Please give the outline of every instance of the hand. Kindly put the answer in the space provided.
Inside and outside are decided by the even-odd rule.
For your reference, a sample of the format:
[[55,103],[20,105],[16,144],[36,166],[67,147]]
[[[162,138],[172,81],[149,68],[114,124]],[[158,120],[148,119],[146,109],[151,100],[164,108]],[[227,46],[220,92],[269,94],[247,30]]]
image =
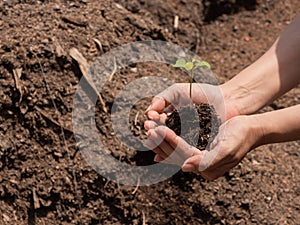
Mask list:
[[154,158],[158,162],[162,162],[180,165],[184,172],[192,172],[200,174],[203,177],[208,180],[213,180],[221,176],[239,163],[252,148],[256,147],[263,136],[258,124],[253,116],[238,116],[229,120],[222,124],[216,137],[207,150],[201,151],[188,144],[167,127],[159,126],[152,121],[148,121],[144,126],[151,129],[148,130],[149,137],[146,142],[146,146],[152,147],[157,156]]
[[[172,111],[176,108],[190,104],[190,98],[189,91],[190,83],[178,83],[171,86],[164,91],[159,94],[152,99],[152,103],[146,111],[146,113],[149,119],[154,121],[159,124],[163,124],[167,117],[167,114]],[[231,97],[229,93],[224,93],[222,86],[216,86],[207,84],[203,84],[193,83],[192,90],[192,101],[197,104],[202,103],[208,103],[214,107],[218,115],[223,122],[234,116],[239,115],[239,109],[236,105],[231,103],[226,99]]]
[[153,121],[145,121],[145,128],[149,131],[147,132],[148,138],[144,143],[145,146],[153,150],[156,154],[154,161],[177,165],[182,166],[185,160],[190,157],[203,153],[198,149],[190,145],[180,137],[176,135],[174,131],[165,126],[160,126]]

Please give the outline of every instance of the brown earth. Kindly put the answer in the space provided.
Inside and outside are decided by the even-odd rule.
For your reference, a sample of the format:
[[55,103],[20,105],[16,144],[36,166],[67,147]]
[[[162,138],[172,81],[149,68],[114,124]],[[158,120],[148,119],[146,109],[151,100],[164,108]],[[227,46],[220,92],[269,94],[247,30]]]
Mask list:
[[[196,147],[200,150],[205,150],[209,145],[209,144],[214,138],[217,135],[220,124],[221,126],[221,121],[215,111],[214,108],[207,104],[201,103],[203,104],[198,104],[188,105],[175,110],[170,114],[168,116],[165,122],[165,125],[174,131],[177,135],[182,137],[187,143]],[[184,122],[180,120],[183,118]]]
[[[193,51],[210,63],[215,74],[221,83],[229,79],[263,53],[292,19],[300,8],[299,0],[273,1],[265,0],[241,1],[151,0],[115,0],[100,1],[84,0],[77,1],[59,0],[50,1],[14,0],[5,0],[0,2],[0,214],[0,224],[299,224],[300,218],[300,150],[300,142],[291,142],[260,147],[248,154],[241,164],[219,179],[209,182],[196,175],[179,172],[171,178],[161,183],[136,188],[117,184],[106,179],[94,171],[81,155],[72,131],[72,117],[73,97],[82,76],[78,63],[70,55],[70,50],[74,47],[91,63],[99,56],[122,44],[144,40],[162,40],[176,43]],[[128,83],[144,76],[159,76],[178,81],[188,81],[188,77],[164,64],[139,63],[117,70],[111,81],[107,81],[101,93],[107,111],[111,109],[115,97]],[[152,163],[153,153],[137,153],[126,147],[114,135],[109,114],[100,107],[96,108],[96,123],[102,140],[115,158],[132,165]],[[144,137],[142,126],[144,118],[143,113],[149,101],[149,97],[135,105],[130,113],[131,127],[135,135]],[[296,88],[264,110],[288,107],[300,103],[300,89]],[[176,14],[179,18],[178,30],[174,28],[173,22]]]

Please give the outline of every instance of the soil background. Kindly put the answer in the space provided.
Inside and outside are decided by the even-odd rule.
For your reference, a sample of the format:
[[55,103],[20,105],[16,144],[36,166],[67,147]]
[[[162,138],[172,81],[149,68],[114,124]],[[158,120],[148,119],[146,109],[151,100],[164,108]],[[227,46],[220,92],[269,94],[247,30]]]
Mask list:
[[[209,1],[205,0],[114,0],[99,1],[85,0],[76,1],[60,0],[1,0],[0,5],[0,224],[276,224],[300,224],[300,141],[259,147],[247,155],[243,162],[219,179],[209,182],[196,175],[179,172],[166,181],[148,186],[135,187],[119,185],[106,179],[94,171],[82,157],[72,131],[72,117],[73,97],[83,73],[77,61],[70,56],[70,50],[75,47],[90,64],[98,57],[119,45],[142,40],[161,40],[176,43],[193,51],[211,64],[214,72],[220,83],[228,80],[264,53],[280,33],[300,10],[300,1],[296,0]],[[109,113],[115,97],[128,83],[144,76],[160,76],[179,82],[188,82],[188,76],[182,76],[178,71],[164,64],[139,63],[117,70],[111,81],[106,83],[101,93],[105,107]],[[154,155],[150,152],[141,155],[125,147],[114,134],[109,116],[98,101],[95,114],[99,134],[113,156],[128,164],[151,163]],[[149,102],[149,98],[141,101],[132,109],[130,126],[134,135],[144,138],[143,113]],[[297,87],[263,110],[274,110],[300,103],[300,91]],[[179,16],[178,28],[174,28],[174,16]]]

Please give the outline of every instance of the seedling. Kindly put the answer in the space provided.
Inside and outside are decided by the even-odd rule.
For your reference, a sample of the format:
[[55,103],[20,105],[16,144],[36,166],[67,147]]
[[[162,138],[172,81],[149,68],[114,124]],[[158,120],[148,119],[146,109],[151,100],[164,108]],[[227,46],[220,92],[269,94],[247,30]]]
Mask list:
[[176,61],[176,63],[172,66],[178,68],[182,68],[188,71],[189,75],[190,91],[189,89],[190,101],[190,106],[192,109],[192,85],[193,81],[194,71],[200,68],[206,68],[210,69],[211,67],[209,63],[208,62],[193,58],[192,57],[190,61],[186,61],[185,59],[181,58]]

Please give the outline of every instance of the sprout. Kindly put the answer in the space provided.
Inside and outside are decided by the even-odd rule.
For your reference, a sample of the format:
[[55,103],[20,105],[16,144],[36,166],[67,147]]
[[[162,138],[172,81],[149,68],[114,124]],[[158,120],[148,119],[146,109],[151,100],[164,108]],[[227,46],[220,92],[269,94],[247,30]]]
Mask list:
[[210,69],[211,67],[209,63],[205,61],[200,60],[193,58],[189,61],[187,61],[184,59],[181,58],[176,61],[176,63],[172,66],[178,68],[183,68],[189,72],[190,92],[189,91],[190,97],[190,107],[192,107],[192,87],[194,72],[197,69],[202,68],[206,68]]

